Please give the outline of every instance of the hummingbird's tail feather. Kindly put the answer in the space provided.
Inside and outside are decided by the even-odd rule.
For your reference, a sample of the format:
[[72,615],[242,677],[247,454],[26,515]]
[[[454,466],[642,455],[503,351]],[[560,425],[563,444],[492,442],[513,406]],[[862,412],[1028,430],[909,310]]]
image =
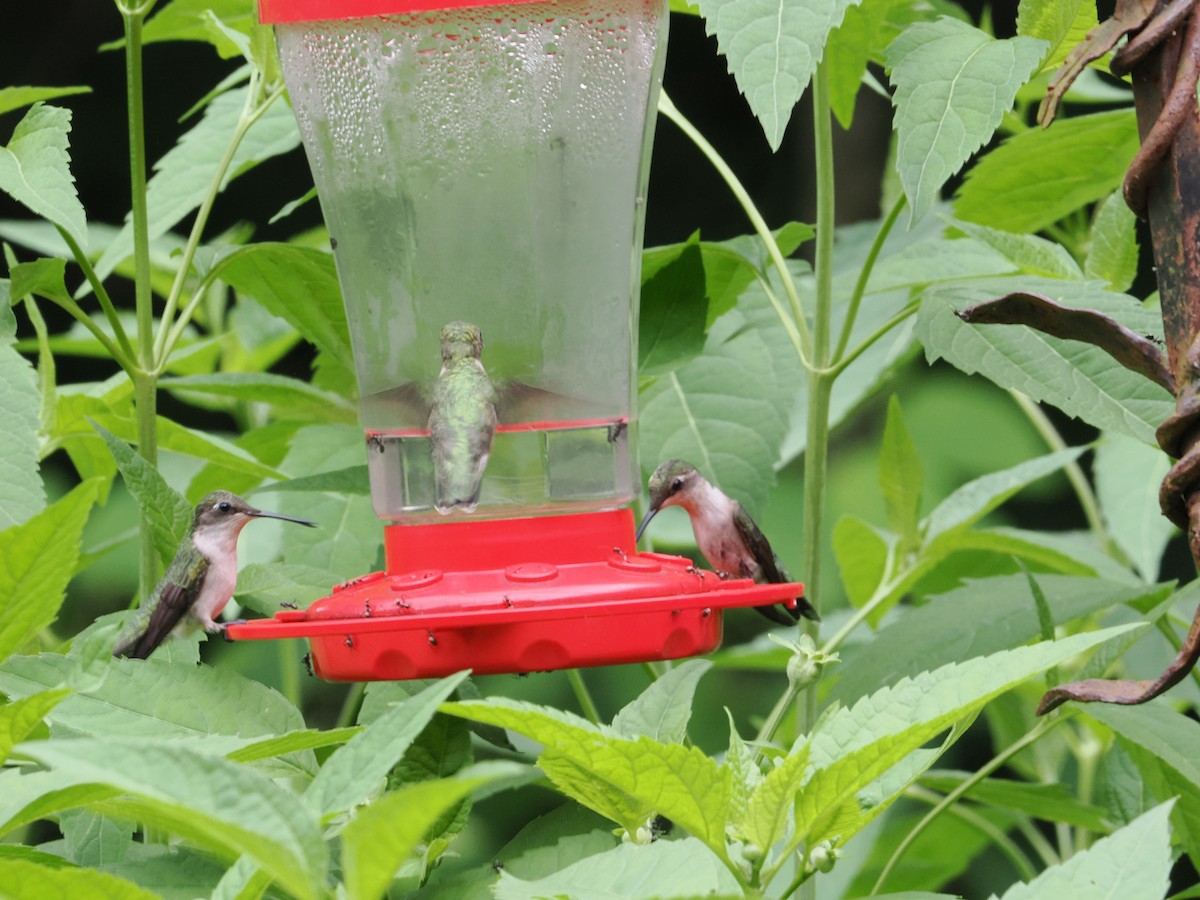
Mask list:
[[796,606],[792,608],[779,604],[773,604],[753,607],[759,614],[776,624],[786,626],[792,626],[802,617],[818,622],[820,618],[815,609],[804,597],[797,598]]

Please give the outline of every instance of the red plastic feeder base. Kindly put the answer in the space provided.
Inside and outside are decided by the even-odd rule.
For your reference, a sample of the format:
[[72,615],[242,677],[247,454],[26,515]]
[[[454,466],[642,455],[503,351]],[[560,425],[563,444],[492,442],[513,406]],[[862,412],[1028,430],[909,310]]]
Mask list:
[[346,582],[304,610],[283,610],[273,618],[228,626],[232,639],[308,638],[315,675],[333,681],[393,680],[438,677],[469,668],[477,674],[518,673],[679,658],[709,652],[720,646],[723,609],[783,603],[793,607],[804,586],[796,583],[758,585],[747,579],[726,580],[692,566],[687,558],[635,551],[633,512],[627,509],[606,512],[515,519],[386,526],[385,537],[388,569]]

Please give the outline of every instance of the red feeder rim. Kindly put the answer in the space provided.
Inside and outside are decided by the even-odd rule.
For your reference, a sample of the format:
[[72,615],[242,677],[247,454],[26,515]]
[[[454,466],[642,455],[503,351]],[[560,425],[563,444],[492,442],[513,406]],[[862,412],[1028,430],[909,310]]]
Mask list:
[[627,509],[606,512],[513,519],[388,526],[384,532],[388,569],[346,582],[304,610],[282,610],[273,618],[229,625],[227,634],[235,640],[306,638],[310,641],[314,675],[333,681],[388,680],[439,677],[470,667],[476,674],[516,673],[677,658],[710,652],[721,644],[723,609],[784,603],[793,609],[804,588],[800,583],[758,585],[748,579],[725,580],[693,566],[687,558],[635,551],[633,512]]
[[259,20],[262,24],[348,19],[436,10],[507,5],[535,2],[540,0],[258,0]]

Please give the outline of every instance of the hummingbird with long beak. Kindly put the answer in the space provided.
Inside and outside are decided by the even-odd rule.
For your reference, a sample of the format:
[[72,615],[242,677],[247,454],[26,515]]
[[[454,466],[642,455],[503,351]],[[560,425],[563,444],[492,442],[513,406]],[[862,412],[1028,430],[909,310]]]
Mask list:
[[442,366],[433,388],[433,398],[428,419],[435,484],[435,508],[444,515],[457,508],[468,513],[474,512],[478,503],[483,475],[488,459],[497,422],[497,392],[481,361],[483,342],[479,326],[456,320],[445,325],[440,333]]
[[119,637],[112,655],[146,659],[187,616],[211,633],[223,632],[225,625],[214,621],[232,597],[237,581],[237,540],[242,529],[254,518],[273,518],[314,527],[313,522],[257,509],[230,492],[219,490],[206,495],[196,507],[192,521],[166,573]]
[[[761,530],[741,505],[707,480],[689,463],[673,458],[661,464],[649,478],[650,507],[638,528],[635,541],[640,539],[650,521],[661,509],[671,506],[681,506],[689,515],[698,548],[715,571],[722,577],[750,578],[759,583],[784,583],[790,580]],[[770,606],[753,607],[761,614],[776,624],[791,625],[802,616],[819,622],[817,611],[801,596],[794,608]]]

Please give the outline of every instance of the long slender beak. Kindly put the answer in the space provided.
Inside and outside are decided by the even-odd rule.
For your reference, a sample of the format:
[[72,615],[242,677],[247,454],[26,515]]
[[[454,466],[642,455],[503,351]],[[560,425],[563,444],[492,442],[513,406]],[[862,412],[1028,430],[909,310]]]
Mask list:
[[638,528],[635,535],[635,543],[639,542],[644,532],[652,518],[656,515],[659,510],[658,508],[651,508],[645,515]]
[[249,514],[255,517],[264,517],[287,521],[311,527],[316,527],[316,523],[308,520],[260,510],[254,510]]

